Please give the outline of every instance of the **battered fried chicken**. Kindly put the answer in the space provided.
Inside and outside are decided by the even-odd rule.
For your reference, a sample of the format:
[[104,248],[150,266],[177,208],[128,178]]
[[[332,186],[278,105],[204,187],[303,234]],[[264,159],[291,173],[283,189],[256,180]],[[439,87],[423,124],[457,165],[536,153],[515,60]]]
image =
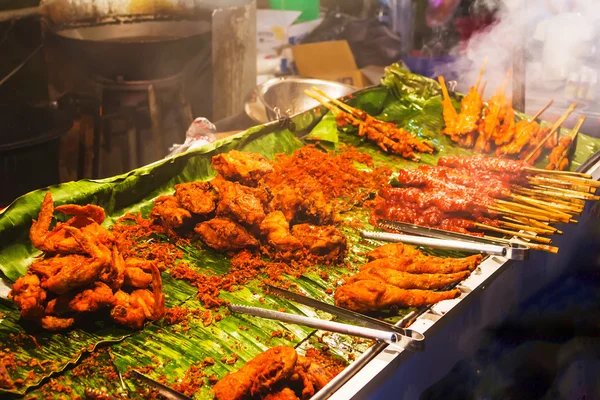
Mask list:
[[150,284],[152,280],[152,276],[151,274],[153,261],[145,260],[132,257],[125,260],[124,280],[124,284],[130,286],[137,288],[147,288]]
[[413,274],[392,269],[377,267],[373,267],[362,271],[346,279],[345,283],[350,284],[358,281],[365,280],[381,281],[402,289],[425,289],[423,290],[440,289],[446,287],[447,285],[459,282],[469,277],[470,271],[465,271],[448,274]]
[[287,252],[290,251],[295,251],[301,249],[303,246],[302,242],[291,234],[290,231],[289,223],[282,212],[278,210],[271,213],[266,216],[260,225],[261,233],[266,236],[269,244],[277,251]]
[[370,262],[361,267],[361,272],[376,268],[392,269],[413,274],[448,274],[457,273],[463,271],[473,271],[479,265],[483,258],[481,255],[475,255],[464,258],[442,258],[422,255],[417,257],[402,257],[398,258],[394,257],[378,259]]
[[390,243],[379,247],[367,253],[368,260],[374,260],[383,258],[398,257],[410,257],[421,256],[424,254],[414,247],[409,245],[406,245],[402,243]]
[[248,186],[256,186],[261,177],[268,173],[272,172],[273,168],[266,158],[258,154],[247,152],[242,152],[235,150],[217,155],[212,158],[212,167],[227,180],[236,181]]
[[102,282],[95,282],[91,289],[87,289],[75,296],[69,303],[69,310],[76,312],[94,312],[102,308],[110,306],[114,303],[114,299],[112,289]]
[[351,284],[340,286],[336,291],[334,296],[336,305],[342,307],[355,311],[365,313],[384,310],[393,306],[404,307],[416,307],[430,305],[444,300],[453,299],[459,297],[461,292],[457,289],[445,291],[411,290],[401,289],[392,285],[372,280],[363,280]]
[[316,256],[321,257],[326,260],[340,260],[345,257],[347,250],[347,239],[343,233],[333,226],[317,226],[306,224],[300,224],[292,227],[292,235],[299,239],[303,246],[312,254]]
[[161,196],[155,199],[154,206],[150,213],[150,217],[157,223],[170,229],[174,229],[182,227],[186,221],[192,218],[191,214],[188,210],[184,209],[178,199],[173,196]]
[[275,392],[267,394],[263,399],[264,400],[300,400],[296,395],[294,391],[289,388],[286,387],[281,390],[276,392]]
[[254,248],[259,246],[258,240],[251,235],[244,227],[226,218],[216,218],[199,224],[194,229],[206,245],[218,251],[223,252],[236,251],[248,248]]
[[267,350],[245,364],[242,368],[235,372],[228,374],[216,384],[213,388],[215,399],[220,400],[241,400],[266,394],[275,385],[279,382],[290,377],[292,375],[298,357],[295,348],[288,346],[279,346]]
[[122,256],[119,252],[116,245],[114,246],[111,253],[112,259],[111,263],[100,276],[100,280],[110,286],[115,291],[120,289],[124,282],[125,278],[125,270],[126,266]]
[[253,193],[250,189],[236,182],[229,182],[225,181],[218,186],[219,198],[217,209],[217,215],[221,217],[227,217],[237,222],[251,226],[258,226],[266,216],[261,202]]
[[106,267],[109,266],[112,260],[112,255],[110,250],[100,243],[94,243],[94,240],[82,233],[79,229],[68,226],[64,228],[76,239],[79,244],[90,257],[85,259],[74,254],[60,258],[65,264],[63,268],[42,283],[44,288],[57,294],[63,294],[77,288],[89,285],[97,280]]
[[53,316],[47,315],[41,319],[41,326],[45,329],[51,331],[58,331],[67,329],[71,327],[75,322],[74,318],[64,318]]
[[111,316],[115,322],[133,329],[141,329],[146,320],[152,320],[154,321],[163,317],[166,310],[164,295],[162,292],[162,282],[160,272],[155,264],[151,264],[152,280],[152,293],[147,289],[140,289],[133,291],[130,295],[120,290],[114,295],[114,307],[111,311]]
[[38,276],[31,273],[30,272],[16,281],[8,297],[14,301],[21,311],[21,317],[28,319],[38,319],[43,315],[47,296],[46,291],[42,289],[40,280]]
[[330,202],[326,200],[318,182],[309,176],[305,176],[300,180],[293,183],[293,187],[283,184],[271,188],[273,196],[273,200],[271,203],[271,210],[281,210],[285,215],[287,220],[294,223],[303,223],[307,222],[319,225],[334,223],[337,219],[334,209]]
[[293,375],[290,378],[291,387],[295,388],[298,383],[300,387],[296,390],[301,394],[301,400],[308,400],[328,383],[333,378],[323,367],[307,358],[299,355]]
[[218,197],[217,193],[209,182],[189,182],[175,185],[175,196],[183,208],[194,214],[205,217],[211,214],[215,210]]

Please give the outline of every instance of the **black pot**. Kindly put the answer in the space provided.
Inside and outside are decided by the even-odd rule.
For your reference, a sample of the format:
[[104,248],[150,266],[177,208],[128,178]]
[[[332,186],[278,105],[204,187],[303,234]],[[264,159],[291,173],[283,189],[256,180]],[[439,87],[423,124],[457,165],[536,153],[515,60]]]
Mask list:
[[6,206],[16,198],[33,190],[59,183],[59,159],[60,137],[72,127],[73,121],[66,113],[57,110],[19,105],[0,105],[0,206]]

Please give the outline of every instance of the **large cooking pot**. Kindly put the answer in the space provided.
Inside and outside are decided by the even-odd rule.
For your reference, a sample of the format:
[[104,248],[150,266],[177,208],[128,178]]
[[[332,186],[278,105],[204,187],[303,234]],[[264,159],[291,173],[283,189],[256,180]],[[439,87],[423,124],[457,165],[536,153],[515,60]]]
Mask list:
[[0,105],[0,207],[6,206],[16,198],[30,191],[59,183],[59,157],[60,137],[70,129],[73,123],[72,119],[64,112],[47,108],[32,107],[23,105]]

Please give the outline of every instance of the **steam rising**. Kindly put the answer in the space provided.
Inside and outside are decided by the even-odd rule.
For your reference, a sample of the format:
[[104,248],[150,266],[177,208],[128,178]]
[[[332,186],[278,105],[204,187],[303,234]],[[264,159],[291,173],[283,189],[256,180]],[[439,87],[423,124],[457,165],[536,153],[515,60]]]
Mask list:
[[[555,106],[563,111],[570,102],[575,101],[582,105],[596,103],[598,88],[598,74],[600,70],[600,59],[596,47],[600,32],[600,0],[476,0],[471,8],[474,13],[483,10],[499,9],[498,21],[486,31],[475,34],[470,40],[465,49],[453,49],[453,55],[461,55],[457,61],[435,72],[442,75],[452,73],[459,77],[457,90],[466,93],[476,80],[484,58],[488,57],[484,78],[487,83],[485,99],[489,98],[503,82],[507,72],[513,65],[513,53],[515,49],[524,49],[527,61],[526,85],[527,111],[538,108],[551,97],[555,100]],[[506,95],[511,94],[510,84]]]

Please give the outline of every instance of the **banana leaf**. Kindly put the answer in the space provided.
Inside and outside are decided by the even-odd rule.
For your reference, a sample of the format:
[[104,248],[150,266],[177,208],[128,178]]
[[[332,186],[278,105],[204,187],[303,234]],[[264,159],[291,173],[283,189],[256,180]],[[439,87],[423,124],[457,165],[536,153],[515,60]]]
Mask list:
[[[11,335],[31,335],[42,347],[16,342],[12,349],[20,360],[51,360],[52,368],[35,370],[36,379],[26,379],[30,368],[21,368],[14,376],[25,380],[18,390],[0,393],[26,394],[32,398],[46,398],[48,381],[40,388],[36,388],[41,380],[65,371],[60,378],[76,394],[83,395],[83,387],[100,388],[127,392],[131,398],[137,397],[135,383],[125,378],[124,384],[117,387],[110,379],[97,376],[89,378],[71,372],[72,365],[97,346],[110,342],[110,356],[107,360],[124,377],[130,368],[146,368],[149,375],[170,384],[178,382],[192,366],[199,366],[208,356],[216,362],[204,368],[205,376],[194,398],[210,398],[209,375],[221,377],[228,371],[238,369],[243,363],[268,347],[280,344],[288,344],[303,348],[317,336],[337,350],[337,355],[350,361],[353,350],[360,352],[361,346],[356,346],[354,339],[339,335],[328,335],[303,327],[239,315],[229,315],[225,311],[205,310],[195,297],[196,289],[184,281],[174,279],[164,272],[163,278],[168,307],[179,306],[221,315],[222,319],[206,326],[202,320],[193,320],[185,327],[179,324],[167,325],[163,322],[148,324],[142,331],[132,332],[103,321],[97,325],[80,326],[65,335],[51,335],[28,326],[18,319],[18,312],[12,304],[0,302],[0,312],[5,315],[0,321],[0,332],[2,339]],[[210,179],[216,175],[209,164],[213,155],[235,149],[257,152],[271,159],[278,153],[291,153],[305,144],[300,138],[333,143],[333,149],[343,144],[353,144],[372,156],[375,163],[395,168],[413,168],[416,163],[382,153],[377,147],[360,139],[352,132],[339,132],[334,119],[323,106],[301,114],[281,123],[277,122],[257,127],[193,151],[109,179],[72,182],[38,190],[19,198],[0,214],[0,270],[5,277],[13,281],[26,272],[27,267],[39,253],[29,242],[28,232],[32,219],[36,218],[45,191],[50,189],[57,204],[74,203],[84,204],[91,203],[105,207],[108,217],[104,225],[109,226],[128,211],[147,214],[156,196],[173,193],[173,185],[181,182]],[[360,91],[347,101],[353,105],[381,118],[406,126],[434,143],[440,151],[436,155],[422,157],[423,162],[434,163],[443,155],[470,154],[468,150],[458,148],[438,133],[443,125],[438,89],[435,82],[407,73],[396,75],[393,88],[381,86]],[[362,240],[354,227],[344,226],[344,233],[348,236],[350,247],[347,266],[333,267],[317,266],[300,277],[286,276],[282,278],[311,297],[333,303],[330,292],[344,274],[355,269],[365,261],[363,253],[382,243]],[[221,297],[233,303],[288,310],[310,316],[331,317],[285,300],[265,296],[261,284],[262,276],[242,287],[220,293]],[[181,246],[185,261],[197,271],[208,274],[224,274],[230,267],[229,259],[197,244]],[[578,142],[582,147],[576,162],[582,162],[599,148],[598,140],[581,135]],[[346,220],[361,223],[369,230],[368,212],[358,207],[343,216]],[[399,315],[388,317],[390,321],[396,321],[409,310],[402,310]],[[450,257],[462,255],[446,252]],[[281,337],[272,333],[285,332]]]

